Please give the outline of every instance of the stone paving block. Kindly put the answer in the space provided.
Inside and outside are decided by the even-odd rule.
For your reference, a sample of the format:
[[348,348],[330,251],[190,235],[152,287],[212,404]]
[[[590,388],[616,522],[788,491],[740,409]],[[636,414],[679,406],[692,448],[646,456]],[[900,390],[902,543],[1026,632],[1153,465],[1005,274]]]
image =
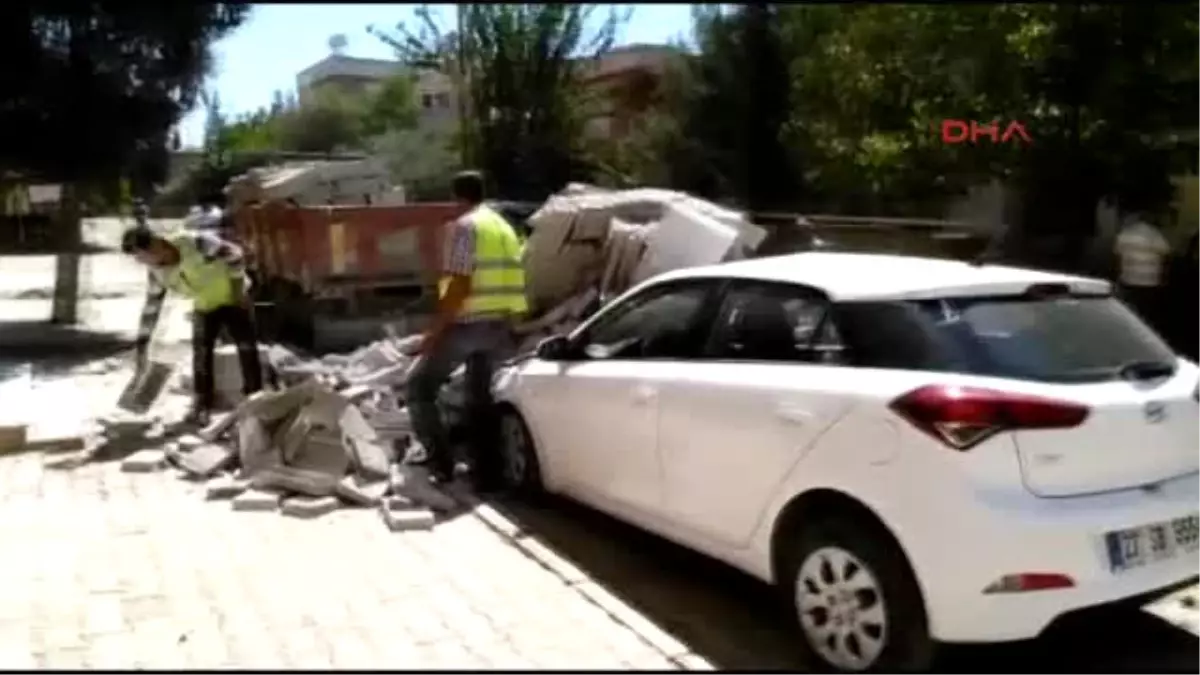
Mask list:
[[242,419],[237,423],[238,431],[238,452],[241,465],[247,472],[253,473],[269,467],[282,464],[282,455],[274,445],[263,420],[254,416]]
[[316,497],[327,496],[333,494],[342,476],[336,476],[321,472],[306,470],[288,466],[268,467],[251,478],[251,487],[258,489],[268,489],[285,490]]
[[293,496],[283,500],[280,508],[283,515],[304,518],[315,518],[337,510],[341,505],[340,500],[334,496],[319,497],[303,496]]
[[256,489],[250,489],[233,498],[231,507],[236,511],[273,511],[278,509],[282,498],[279,492]]
[[246,479],[237,478],[231,475],[223,475],[212,479],[207,482],[205,486],[205,495],[207,500],[220,500],[233,498],[249,489],[250,481]]
[[114,438],[125,438],[145,435],[155,423],[155,420],[142,418],[116,417],[104,417],[97,420],[103,430],[105,435]]
[[380,503],[390,486],[387,480],[368,480],[355,475],[347,475],[336,485],[335,494],[350,503],[363,506],[373,506]]
[[236,450],[222,444],[212,443],[208,443],[196,447],[179,458],[180,467],[192,475],[199,477],[209,477],[227,468],[233,464],[237,456]]
[[236,411],[232,411],[215,416],[208,425],[197,433],[200,438],[208,442],[212,442],[218,439],[236,423],[237,419]]
[[393,493],[404,496],[442,512],[452,511],[458,507],[458,503],[455,499],[439,489],[431,483],[429,472],[422,467],[409,465],[397,465],[391,468],[389,479]]
[[162,450],[146,449],[137,452],[124,459],[121,464],[121,471],[129,473],[143,473],[156,472],[167,467],[167,459],[165,454]]
[[207,441],[194,434],[185,434],[178,437],[175,441],[177,443],[181,450],[188,451],[205,444]]
[[387,508],[380,509],[384,522],[390,531],[395,532],[414,530],[429,530],[436,524],[436,518],[432,510],[418,507],[399,510]]

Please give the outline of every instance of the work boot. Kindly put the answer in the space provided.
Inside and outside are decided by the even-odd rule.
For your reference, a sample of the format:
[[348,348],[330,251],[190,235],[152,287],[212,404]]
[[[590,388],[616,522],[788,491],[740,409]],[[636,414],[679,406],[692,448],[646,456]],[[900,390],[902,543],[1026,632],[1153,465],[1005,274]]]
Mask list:
[[197,405],[193,405],[186,414],[183,420],[185,424],[192,425],[201,428],[206,427],[209,423],[211,419],[211,412],[205,407]]

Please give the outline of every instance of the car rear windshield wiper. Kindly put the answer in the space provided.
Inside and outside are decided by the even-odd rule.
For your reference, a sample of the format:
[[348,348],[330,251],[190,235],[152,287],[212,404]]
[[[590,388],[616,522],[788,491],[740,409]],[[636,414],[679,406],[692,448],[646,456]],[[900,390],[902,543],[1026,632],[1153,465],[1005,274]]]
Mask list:
[[1155,379],[1172,375],[1175,371],[1175,364],[1161,361],[1135,361],[1122,365],[1117,372],[1122,379],[1139,381]]

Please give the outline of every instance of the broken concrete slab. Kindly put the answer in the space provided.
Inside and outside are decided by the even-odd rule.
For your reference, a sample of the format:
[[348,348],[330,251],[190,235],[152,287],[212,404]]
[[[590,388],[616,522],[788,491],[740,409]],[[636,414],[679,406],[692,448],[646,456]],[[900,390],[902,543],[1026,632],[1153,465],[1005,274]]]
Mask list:
[[430,530],[436,523],[436,517],[431,509],[423,508],[415,508],[400,510],[381,509],[382,518],[390,531],[395,532],[418,530]]
[[124,459],[121,463],[121,471],[129,473],[147,473],[159,471],[166,468],[168,464],[166,455],[162,450],[152,449],[146,449],[137,452]]
[[295,468],[328,474],[336,480],[344,476],[351,465],[351,460],[340,438],[327,431],[321,430],[313,430],[300,442],[299,447],[287,464]]
[[348,475],[339,481],[335,489],[335,494],[349,503],[362,506],[373,506],[380,503],[389,489],[389,482],[385,480],[378,480],[370,481],[354,475]]
[[255,416],[240,420],[237,424],[238,428],[238,452],[241,465],[246,471],[252,474],[263,469],[281,464],[282,460],[281,453],[272,443],[271,437],[263,420]]
[[179,464],[181,468],[193,476],[207,478],[231,466],[237,458],[237,452],[233,449],[224,445],[215,443],[207,443],[196,447],[179,457]]
[[186,434],[179,437],[175,440],[181,450],[187,452],[199,446],[204,445],[207,441],[194,434]]
[[220,414],[212,419],[209,424],[197,433],[197,436],[207,442],[212,442],[218,439],[235,424],[238,418],[236,410],[229,412]]
[[263,390],[250,395],[238,408],[239,417],[253,416],[268,424],[282,419],[294,411],[307,405],[319,387],[318,383],[314,380],[308,380],[300,384],[295,385],[281,391],[271,391]]
[[136,413],[143,413],[151,408],[164,389],[173,371],[173,367],[169,364],[158,362],[149,362],[145,368],[135,372],[131,380],[119,396],[117,404],[118,408]]
[[250,480],[252,487],[256,489],[270,489],[281,490],[319,497],[333,494],[342,475],[335,476],[330,474],[287,466],[278,466],[265,469],[253,476]]
[[205,486],[205,496],[207,500],[221,500],[234,498],[249,489],[250,485],[250,481],[245,479],[240,479],[230,475],[223,475],[209,480]]
[[341,504],[338,498],[334,496],[317,497],[305,496],[294,496],[283,500],[281,506],[281,514],[289,516],[303,518],[313,518],[333,512],[340,508]]
[[125,438],[146,435],[157,421],[152,419],[116,416],[97,418],[98,423],[106,436],[113,438]]
[[350,453],[351,459],[356,471],[365,477],[381,479],[388,479],[390,474],[390,466],[395,454],[387,441],[369,441],[345,437],[343,437],[343,447]]
[[343,435],[358,440],[373,442],[378,440],[379,435],[359,409],[353,406],[347,406],[341,411],[336,421],[337,426]]
[[252,488],[234,497],[231,503],[234,511],[274,511],[278,509],[283,496],[278,492]]
[[389,511],[401,511],[417,509],[423,507],[407,497],[400,495],[389,495],[380,500],[379,506],[382,510]]

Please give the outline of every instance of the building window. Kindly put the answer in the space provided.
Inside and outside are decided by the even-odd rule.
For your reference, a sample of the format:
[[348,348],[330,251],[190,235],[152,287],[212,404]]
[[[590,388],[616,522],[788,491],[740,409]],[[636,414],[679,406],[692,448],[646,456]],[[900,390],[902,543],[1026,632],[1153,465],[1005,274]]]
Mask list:
[[448,109],[450,106],[450,98],[448,93],[443,92],[435,95],[436,107],[443,109]]
[[422,101],[422,107],[425,109],[429,109],[433,107],[433,96],[429,94],[423,94],[421,99]]

